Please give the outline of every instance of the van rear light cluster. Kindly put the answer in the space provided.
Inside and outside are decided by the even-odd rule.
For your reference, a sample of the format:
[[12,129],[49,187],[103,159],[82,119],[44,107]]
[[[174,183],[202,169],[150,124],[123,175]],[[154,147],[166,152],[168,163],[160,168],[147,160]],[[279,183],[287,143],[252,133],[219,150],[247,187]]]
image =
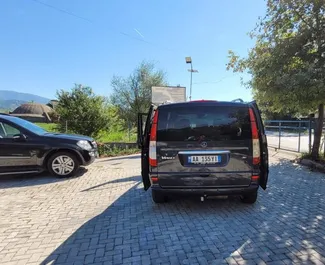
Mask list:
[[154,167],[158,166],[157,165],[157,153],[156,149],[157,133],[158,112],[158,110],[157,109],[154,114],[153,121],[151,128],[150,136],[149,149],[149,164]]
[[251,123],[252,138],[252,142],[253,160],[253,165],[257,165],[260,164],[260,145],[259,136],[258,132],[257,125],[253,109],[251,107],[249,110],[250,121]]
[[153,183],[157,183],[158,181],[158,177],[156,176],[151,176],[151,179]]

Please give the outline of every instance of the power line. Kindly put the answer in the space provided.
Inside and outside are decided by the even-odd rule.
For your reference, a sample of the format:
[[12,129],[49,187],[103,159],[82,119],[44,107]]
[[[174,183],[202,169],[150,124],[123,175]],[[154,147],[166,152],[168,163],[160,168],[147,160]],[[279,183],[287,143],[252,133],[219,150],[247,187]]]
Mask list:
[[[183,53],[183,51],[177,51],[176,49],[172,49],[146,40],[142,38],[139,38],[127,33],[112,28],[105,25],[105,28],[117,34],[119,34],[134,40],[142,42],[152,46],[172,52],[179,52]],[[41,5],[45,6],[54,10],[79,19],[92,24],[96,24],[96,22],[87,18],[68,11],[63,9],[44,2],[39,0],[30,0]],[[230,76],[222,78],[218,81],[214,82],[202,82],[192,83],[195,84],[214,84],[219,83],[225,79],[229,77]]]
[[213,82],[197,82],[192,84],[216,84],[221,82],[225,79],[232,77],[234,76],[226,76],[228,77],[224,77],[217,81]]
[[[78,15],[73,13],[57,7],[41,1],[39,0],[30,0],[34,2],[45,6],[49,8],[51,8],[57,11],[74,17],[90,23],[93,24],[95,24],[95,22],[89,19]],[[153,46],[159,47],[166,50],[171,51],[175,51],[175,50],[158,45],[152,42],[147,41],[141,38],[136,37],[122,31],[118,31],[112,28],[108,28],[110,31],[123,35],[127,37],[141,42],[146,43]]]
[[90,20],[81,16],[75,14],[60,8],[54,6],[44,2],[37,0],[31,0],[37,3],[48,7],[60,12],[64,13],[68,15],[73,16],[77,18],[88,22],[92,23],[94,22]]

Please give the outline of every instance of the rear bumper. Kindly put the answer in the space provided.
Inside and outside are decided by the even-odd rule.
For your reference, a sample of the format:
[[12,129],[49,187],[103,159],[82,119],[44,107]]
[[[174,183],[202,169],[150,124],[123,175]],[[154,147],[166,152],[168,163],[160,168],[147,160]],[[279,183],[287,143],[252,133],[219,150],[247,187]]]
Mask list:
[[251,184],[250,186],[246,187],[242,187],[220,188],[171,188],[165,189],[167,188],[162,188],[158,185],[152,185],[152,190],[154,190],[165,193],[174,194],[182,194],[205,195],[209,196],[224,195],[240,195],[255,192],[258,190],[259,185],[257,184]]

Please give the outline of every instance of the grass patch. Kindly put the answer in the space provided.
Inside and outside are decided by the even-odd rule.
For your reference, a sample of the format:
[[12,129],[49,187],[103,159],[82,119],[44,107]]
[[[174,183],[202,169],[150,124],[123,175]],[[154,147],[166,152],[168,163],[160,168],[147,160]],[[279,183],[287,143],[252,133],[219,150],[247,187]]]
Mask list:
[[57,127],[57,124],[53,123],[35,123],[35,124],[49,132],[54,132],[58,133],[59,131]]
[[104,143],[107,142],[136,142],[137,135],[134,133],[132,132],[131,131],[129,136],[128,132],[112,132],[108,133],[106,132],[102,132],[104,133],[100,134],[97,140]]

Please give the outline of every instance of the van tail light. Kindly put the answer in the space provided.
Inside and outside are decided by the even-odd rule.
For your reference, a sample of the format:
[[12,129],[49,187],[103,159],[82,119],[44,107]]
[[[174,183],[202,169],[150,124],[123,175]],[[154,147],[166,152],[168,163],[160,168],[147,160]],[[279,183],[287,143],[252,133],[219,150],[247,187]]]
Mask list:
[[158,166],[157,165],[157,153],[156,149],[157,131],[158,112],[158,110],[156,110],[154,114],[153,121],[150,134],[149,151],[149,164],[154,167]]
[[158,177],[156,176],[152,176],[151,179],[153,183],[157,183],[158,181]]
[[251,123],[252,138],[252,142],[253,158],[253,165],[257,165],[260,164],[260,145],[259,136],[258,132],[257,125],[253,109],[251,107],[249,110],[250,121]]

